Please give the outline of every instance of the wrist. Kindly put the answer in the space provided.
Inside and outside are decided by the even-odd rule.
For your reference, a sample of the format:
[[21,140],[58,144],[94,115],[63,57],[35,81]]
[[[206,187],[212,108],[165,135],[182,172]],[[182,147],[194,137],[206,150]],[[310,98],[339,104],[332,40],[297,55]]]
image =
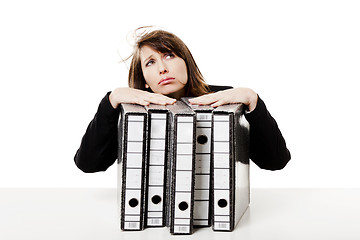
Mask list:
[[248,101],[248,106],[249,112],[253,111],[256,107],[258,99],[258,97],[257,93],[250,89],[249,88]]
[[109,101],[112,107],[115,109],[118,107],[118,104],[114,98],[114,93],[116,90],[116,89],[110,93],[109,96]]

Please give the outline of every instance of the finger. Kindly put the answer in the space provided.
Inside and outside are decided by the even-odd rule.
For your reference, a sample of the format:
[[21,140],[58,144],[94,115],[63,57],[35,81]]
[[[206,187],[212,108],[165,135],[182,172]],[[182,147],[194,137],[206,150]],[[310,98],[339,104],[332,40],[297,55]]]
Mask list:
[[156,93],[158,94],[154,94],[157,95],[159,98],[160,99],[164,100],[166,104],[172,104],[176,102],[176,99],[174,98],[169,97],[165,95],[160,94]]
[[189,102],[192,103],[197,104],[195,103],[201,102],[202,98],[203,100],[205,96],[206,96],[208,95],[204,95],[200,96],[192,98],[189,99]]
[[151,103],[162,105],[173,104],[176,100],[163,95],[157,94],[148,94],[150,95],[146,96],[145,100],[150,102]]
[[162,95],[160,95],[151,99],[153,100],[153,101],[159,104],[164,104],[162,105],[170,104],[174,104],[176,101],[176,99],[170,98],[166,96]]
[[219,100],[216,95],[212,94],[207,94],[209,95],[204,95],[196,98],[190,99],[189,102],[193,104],[203,105],[207,105],[215,102]]
[[140,105],[145,106],[147,106],[151,103],[143,99],[139,99],[139,101],[137,103]]
[[221,100],[215,102],[211,104],[211,107],[215,107],[214,108],[219,106],[227,104],[228,102],[223,99],[219,99]]

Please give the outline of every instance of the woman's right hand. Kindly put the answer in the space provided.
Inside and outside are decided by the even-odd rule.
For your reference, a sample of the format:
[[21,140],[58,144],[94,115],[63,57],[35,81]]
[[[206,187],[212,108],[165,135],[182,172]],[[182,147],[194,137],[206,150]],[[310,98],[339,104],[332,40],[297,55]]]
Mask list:
[[161,94],[156,93],[152,93],[145,91],[137,89],[125,87],[123,88],[117,88],[113,91],[110,93],[109,98],[110,102],[113,108],[116,109],[120,103],[130,103],[139,104],[145,106],[150,104],[150,103],[162,105],[172,104],[176,102],[176,99],[171,98]]

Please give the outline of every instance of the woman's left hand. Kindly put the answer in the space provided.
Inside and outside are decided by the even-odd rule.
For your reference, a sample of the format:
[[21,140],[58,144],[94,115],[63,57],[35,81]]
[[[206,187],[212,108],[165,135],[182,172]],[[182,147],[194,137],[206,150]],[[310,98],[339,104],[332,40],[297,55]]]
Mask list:
[[248,106],[248,108],[250,112],[254,110],[257,104],[258,97],[257,93],[252,90],[253,89],[245,88],[236,88],[232,89],[229,89],[208,94],[194,98],[188,100],[191,104],[204,105],[209,105],[209,104],[213,107],[217,107],[221,105],[233,103],[242,103]]

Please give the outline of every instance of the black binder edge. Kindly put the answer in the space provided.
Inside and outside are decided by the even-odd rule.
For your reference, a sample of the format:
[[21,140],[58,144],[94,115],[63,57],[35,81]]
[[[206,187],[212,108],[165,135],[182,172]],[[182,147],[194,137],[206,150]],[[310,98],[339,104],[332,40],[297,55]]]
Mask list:
[[[172,189],[171,196],[172,196],[170,205],[171,207],[170,232],[171,234],[176,235],[191,235],[193,232],[193,221],[194,199],[195,177],[195,147],[194,142],[195,144],[196,131],[195,133],[196,127],[196,122],[195,113],[193,114],[175,114],[174,119],[174,133],[176,133],[177,131],[177,118],[180,116],[192,117],[193,119],[193,135],[192,158],[192,181],[191,192],[190,215],[190,226],[189,233],[175,233],[174,230],[174,220],[175,220],[173,216],[175,211],[175,191],[172,191],[175,189],[176,181],[175,182],[176,176],[172,175],[171,188]],[[176,170],[176,152],[177,152],[176,145],[177,139],[175,134],[174,134],[173,143],[172,141],[173,148],[175,151],[173,151],[172,168],[172,172],[173,174]]]
[[[209,196],[208,223],[207,225],[194,225],[194,227],[199,228],[203,228],[212,226],[213,205],[213,194],[211,194],[212,190],[211,190],[213,178],[211,173],[211,169],[213,160],[213,117],[211,121],[212,122],[211,126],[210,147],[211,154],[210,155],[210,173],[209,192]],[[189,102],[189,98],[190,99],[194,97],[182,97],[181,100],[182,101],[197,114],[198,113],[211,113],[213,116],[213,112],[214,108],[209,105],[194,105]],[[195,127],[195,147],[197,142],[196,137],[196,124]],[[196,149],[195,151],[195,162],[196,160]],[[195,116],[195,121],[197,121],[197,119]]]
[[[171,227],[170,228],[170,233],[174,235],[188,235],[192,234],[193,230],[193,219],[194,199],[195,177],[195,146],[194,146],[196,134],[195,129],[196,120],[195,117],[195,112],[188,106],[182,101],[178,101],[173,105],[168,105],[168,110],[169,108],[171,126],[170,147],[173,147],[172,151],[169,151],[170,155],[170,168],[169,180],[170,186],[169,205],[170,205],[168,222],[167,226]],[[192,177],[191,192],[190,215],[190,224],[189,233],[174,233],[174,224],[175,202],[175,192],[174,190],[176,182],[175,181],[176,176],[174,176],[174,172],[176,167],[176,153],[177,151],[176,146],[177,138],[176,134],[177,128],[177,120],[178,116],[185,116],[193,118],[193,135],[192,158]],[[178,104],[183,108],[181,105],[185,106],[186,111],[181,112],[177,111],[180,109],[175,105]]]
[[[231,170],[230,168],[229,182],[231,189],[235,189],[235,191],[231,191],[229,198],[230,210],[230,226],[229,230],[215,230],[213,225],[213,231],[222,232],[232,232],[235,228],[238,222],[235,222],[236,206],[236,201],[235,197],[236,193],[236,166],[237,162],[249,165],[249,128],[245,126],[240,123],[240,118],[243,117],[245,109],[244,108],[244,104],[238,103],[235,111],[221,110],[217,109],[213,111],[213,118],[214,114],[229,115],[229,125],[230,155],[229,159]],[[211,188],[214,192],[214,163],[212,158],[211,169]],[[235,135],[235,130],[238,126],[240,133]],[[245,213],[248,205],[239,218],[240,219]],[[212,224],[214,224],[214,215],[212,215]],[[212,131],[212,145],[213,143],[213,135]],[[250,189],[249,191],[249,195],[248,199],[250,199]],[[231,105],[235,106],[235,104],[230,104]],[[212,196],[214,197],[214,193]],[[214,212],[214,208],[212,211]],[[213,201],[214,204],[214,198]]]
[[[145,205],[145,191],[144,193],[146,179],[145,172],[145,167],[147,164],[147,155],[146,151],[147,147],[146,141],[147,135],[147,113],[135,112],[126,112],[122,103],[119,108],[121,109],[120,114],[121,119],[119,121],[121,132],[121,140],[118,144],[122,146],[119,149],[119,153],[122,159],[118,158],[118,164],[122,164],[122,169],[121,192],[122,190],[121,198],[120,207],[121,205],[120,212],[121,210],[120,217],[120,229],[124,231],[140,231],[144,229],[144,219],[145,211],[144,213]],[[142,159],[145,161],[142,161],[142,172],[141,176],[142,182],[141,189],[140,218],[140,229],[124,229],[125,219],[125,205],[126,173],[126,168],[124,167],[127,163],[127,154],[126,156],[127,148],[128,119],[129,115],[136,116],[144,116],[144,123],[143,130],[144,134],[143,141],[143,146]]]
[[147,152],[146,176],[149,176],[149,167],[150,145],[151,123],[151,113],[166,113],[166,120],[167,124],[166,125],[165,145],[164,174],[164,180],[163,199],[162,197],[163,205],[163,215],[162,222],[161,226],[147,226],[148,200],[148,185],[150,179],[146,178],[146,182],[145,207],[145,211],[144,228],[155,228],[162,227],[166,226],[166,220],[168,217],[168,197],[167,192],[168,188],[167,185],[168,179],[169,157],[169,132],[170,126],[169,115],[169,111],[166,109],[159,109],[147,108],[148,114],[148,123],[147,127],[148,131],[147,132],[148,136],[147,141],[147,148],[146,152]]

